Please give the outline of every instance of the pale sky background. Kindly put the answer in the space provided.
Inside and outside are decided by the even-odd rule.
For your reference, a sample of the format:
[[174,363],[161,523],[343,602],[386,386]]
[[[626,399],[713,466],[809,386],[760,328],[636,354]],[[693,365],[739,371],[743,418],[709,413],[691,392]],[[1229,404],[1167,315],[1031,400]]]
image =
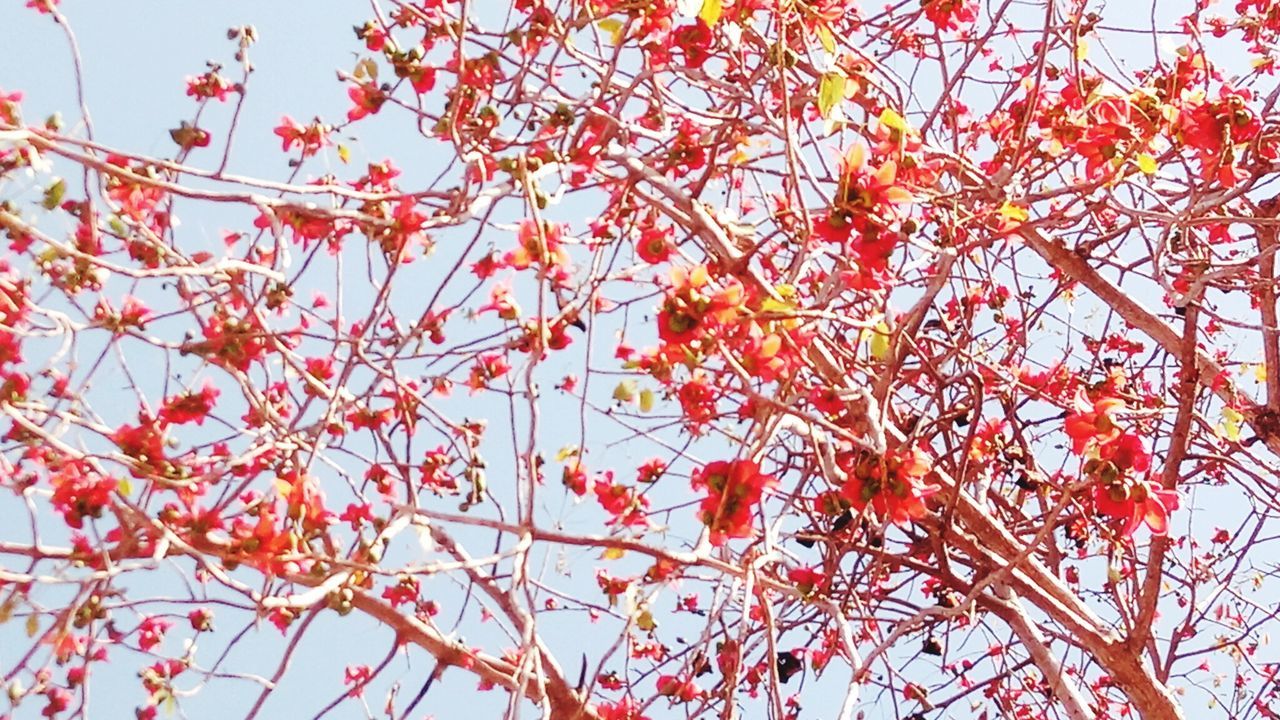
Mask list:
[[[167,132],[192,114],[195,103],[185,95],[185,77],[203,72],[206,59],[224,62],[228,78],[237,78],[225,30],[251,22],[261,37],[250,53],[258,72],[253,75],[228,172],[279,180],[290,172],[272,129],[285,114],[304,122],[316,115],[331,121],[343,118],[350,103],[334,70],[351,68],[362,47],[351,31],[371,14],[367,3],[330,0],[226,0],[204,4],[171,0],[66,0],[61,7],[76,32],[84,62],[87,99],[99,142],[144,154],[170,157],[175,149]],[[61,30],[50,20],[24,8],[25,0],[0,0],[0,90],[23,90],[26,119],[32,122],[59,110],[72,128],[78,119],[70,59]],[[342,618],[326,611],[308,633],[285,680],[258,717],[265,718],[308,717],[342,691],[342,666],[349,664],[376,664],[389,648],[390,634],[355,614]],[[439,154],[417,136],[404,141],[402,112],[396,121],[381,116],[358,126],[347,178],[367,162],[392,157],[403,171],[402,187],[419,187],[437,174]],[[431,713],[439,720],[500,717],[506,701],[504,693],[475,693],[472,675],[452,670],[413,715],[417,719]],[[146,696],[134,673],[141,664],[138,657],[121,652],[118,677],[103,672],[94,685],[90,718],[130,718]],[[241,717],[257,695],[252,685],[221,683],[181,702],[183,716],[197,719]],[[228,670],[272,673],[284,644],[274,629],[265,624],[259,637],[242,644],[225,666]],[[390,682],[402,682],[400,707],[432,667],[418,651],[411,664],[399,657],[365,695],[377,717],[383,717],[379,706]],[[592,650],[613,638],[612,631],[595,638],[581,615],[571,615],[544,625],[562,648]],[[183,238],[218,248],[222,227],[245,227],[187,204]],[[1149,5],[1113,2],[1107,20],[1120,23],[1132,11],[1134,24],[1145,23]],[[10,636],[26,647],[16,622],[0,628],[0,670],[13,662],[4,642]],[[210,104],[204,123],[221,134],[233,104]],[[475,415],[506,414],[506,406],[493,399],[471,400],[476,403]],[[347,704],[327,717],[344,719],[367,717],[357,704]],[[38,718],[42,704],[32,699],[15,714],[16,718]],[[807,720],[829,720],[835,709],[811,707],[801,716]],[[682,709],[667,711],[660,702],[648,713],[657,720],[684,716]],[[581,563],[588,589],[595,556],[573,556],[569,562]],[[578,674],[578,653],[570,651],[561,654],[569,676]],[[868,707],[869,718],[895,717],[891,707]],[[165,648],[176,654],[176,639],[188,635],[179,624]],[[216,167],[209,150],[193,158],[202,167]],[[599,354],[611,354],[613,341],[602,332]],[[219,624],[217,634],[224,638],[240,628],[229,623]],[[325,161],[311,160],[307,174],[320,173]],[[1147,57],[1151,50],[1145,38],[1133,51]],[[618,432],[600,428],[601,438],[618,437]],[[631,459],[614,463],[619,468],[635,467]],[[451,590],[432,587],[444,599]],[[549,482],[559,483],[556,469]]]

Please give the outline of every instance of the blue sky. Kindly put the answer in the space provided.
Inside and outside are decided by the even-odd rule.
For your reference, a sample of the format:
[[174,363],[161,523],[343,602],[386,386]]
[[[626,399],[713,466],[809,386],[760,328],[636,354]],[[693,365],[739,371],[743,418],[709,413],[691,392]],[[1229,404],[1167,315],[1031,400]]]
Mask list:
[[[287,157],[270,131],[284,114],[305,122],[317,115],[331,122],[344,117],[350,102],[334,71],[351,69],[361,48],[351,30],[370,13],[366,4],[329,1],[292,2],[233,0],[199,5],[155,0],[67,0],[62,7],[75,29],[85,63],[85,90],[98,141],[144,154],[168,156],[175,150],[167,132],[192,114],[194,103],[184,95],[184,77],[202,72],[208,59],[221,62],[236,76],[226,29],[251,22],[261,39],[250,51],[255,67],[228,172],[280,180],[288,175]],[[70,58],[62,33],[50,20],[24,8],[22,0],[9,0],[0,7],[0,90],[24,90],[28,121],[60,111],[71,130],[78,124]],[[347,664],[376,664],[392,642],[388,632],[358,617],[322,613],[304,641],[284,682],[259,717],[306,717],[339,693],[342,667]],[[405,187],[420,187],[439,173],[440,147],[415,136],[408,122],[387,112],[357,127],[359,135],[337,138],[352,149],[352,169],[391,156],[402,169]],[[499,693],[475,694],[472,676],[451,671],[419,710],[442,719],[499,716],[504,705]],[[130,656],[93,687],[93,717],[127,717],[145,697],[134,674],[138,662]],[[612,638],[611,632],[597,632],[577,614],[551,615],[542,627],[564,651],[562,659],[570,675],[577,675],[578,649],[597,654]],[[179,705],[187,718],[240,717],[255,698],[251,683],[216,683]],[[251,215],[226,216],[192,204],[183,209],[183,242],[219,250],[222,229],[243,229]],[[271,674],[285,645],[274,629],[265,623],[260,633],[239,646],[225,666],[236,671]],[[401,682],[400,698],[413,694],[431,666],[420,652],[410,662],[399,656],[367,698],[375,713],[390,683]],[[577,405],[548,397],[546,450],[578,440]],[[450,409],[474,416],[502,417],[510,413],[504,400],[487,394],[474,399],[463,392]],[[539,557],[548,564],[581,570],[579,586],[592,587],[590,574],[600,559],[583,551]],[[626,432],[599,413],[590,418],[591,438],[604,442],[624,439]],[[423,282],[402,282],[395,301],[412,306],[424,284],[439,279],[415,267]],[[632,445],[602,446],[602,454],[629,455],[609,461],[622,469],[643,460]],[[303,177],[331,170],[351,176],[330,152],[308,163]],[[606,367],[612,351],[611,326],[594,329],[599,347],[594,367]],[[226,127],[231,105],[211,105],[203,123],[216,132]],[[463,623],[468,639],[501,645],[496,629]],[[172,577],[157,573],[145,588],[148,593],[181,592]],[[5,651],[5,637],[18,640],[22,630],[13,623],[0,629],[0,667],[13,660]],[[430,592],[444,601],[459,599],[459,590],[442,580],[431,583]],[[1143,24],[1126,3],[1108,14],[1110,22]],[[242,627],[227,622],[206,642],[214,648]],[[574,511],[549,500],[546,516],[575,520]],[[353,702],[328,717],[363,718],[366,712]],[[566,216],[588,217],[591,209],[569,204],[557,210]],[[1131,48],[1138,66],[1148,60],[1149,46]],[[206,151],[192,160],[205,168],[217,165]],[[27,704],[16,717],[38,716],[38,705]],[[362,292],[352,280],[349,301],[358,306]],[[500,221],[514,220],[520,208],[503,208]],[[170,380],[159,373],[142,379],[151,386]],[[490,471],[496,479],[511,463],[502,459]],[[605,377],[599,393],[606,402],[613,379]],[[408,538],[397,551],[407,556],[417,551]],[[511,238],[494,232],[493,244],[505,248]],[[873,717],[890,717],[890,708],[872,708]],[[347,278],[358,278],[361,268],[346,268]],[[650,714],[657,718],[678,716],[658,709]],[[1084,298],[1079,312],[1083,317],[1092,309]],[[927,77],[914,90],[925,91],[932,85]],[[172,653],[181,633],[165,648]]]

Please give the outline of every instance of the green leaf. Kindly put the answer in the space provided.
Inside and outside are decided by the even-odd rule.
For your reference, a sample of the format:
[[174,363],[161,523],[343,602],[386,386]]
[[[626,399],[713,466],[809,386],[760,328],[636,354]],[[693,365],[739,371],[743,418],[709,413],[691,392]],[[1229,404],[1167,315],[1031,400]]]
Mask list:
[[48,210],[52,210],[60,205],[65,195],[66,189],[66,183],[64,179],[59,178],[45,191],[41,205]]
[[714,27],[721,17],[723,12],[722,0],[703,0],[703,2],[699,16],[709,27]]
[[836,72],[823,74],[819,88],[818,107],[823,118],[827,118],[836,104],[843,100],[846,80],[843,74]]

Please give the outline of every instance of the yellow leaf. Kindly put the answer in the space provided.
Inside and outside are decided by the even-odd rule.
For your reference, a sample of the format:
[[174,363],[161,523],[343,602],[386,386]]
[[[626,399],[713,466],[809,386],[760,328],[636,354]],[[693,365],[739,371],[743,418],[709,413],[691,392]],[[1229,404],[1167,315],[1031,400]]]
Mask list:
[[871,337],[870,350],[872,357],[877,360],[883,360],[888,356],[890,349],[890,344],[891,332],[887,324],[882,320],[876,326]]
[[836,52],[836,45],[834,36],[828,26],[824,25],[818,25],[816,32],[820,43],[826,52],[833,54]]
[[1087,57],[1089,49],[1086,38],[1080,37],[1077,41],[1075,52],[1075,56],[1077,60],[1082,60]]
[[796,291],[794,287],[788,284],[782,284],[775,287],[775,292],[782,300],[766,297],[761,304],[761,310],[765,312],[786,313],[792,313],[796,308],[796,303],[793,301],[796,295]]
[[609,547],[604,550],[602,555],[603,559],[612,560],[620,559],[625,556],[625,550],[615,547]]
[[1254,369],[1255,378],[1258,383],[1265,383],[1267,376],[1267,369],[1265,364],[1258,364]]
[[703,2],[699,16],[709,27],[714,27],[721,17],[723,12],[722,0],[703,0]]
[[759,356],[766,359],[774,357],[781,348],[782,340],[780,336],[776,334],[770,334],[764,338],[760,347]]
[[357,80],[363,80],[367,77],[368,79],[376,82],[378,78],[378,66],[371,58],[364,58],[357,62],[353,74]]
[[652,410],[655,399],[655,395],[653,391],[649,389],[643,389],[639,395],[639,406],[641,411],[646,413]]
[[131,495],[133,491],[132,484],[128,478],[124,478],[119,481],[118,486],[118,491],[122,496],[127,497]]
[[846,79],[843,74],[836,72],[831,72],[823,75],[820,84],[818,98],[818,107],[823,118],[827,118],[832,110],[843,98]]
[[61,204],[67,187],[65,180],[59,178],[46,189],[41,203],[44,208],[48,210],[53,210]]
[[342,144],[338,144],[337,151],[338,156],[341,162],[345,164],[349,162],[350,156],[350,151],[348,147]]
[[39,631],[39,620],[37,615],[33,614],[28,616],[25,625],[26,633],[28,637],[34,637]]
[[569,458],[579,454],[579,448],[575,445],[566,445],[557,452],[555,459],[558,462],[562,462]]
[[623,22],[615,18],[606,18],[597,22],[598,27],[611,35],[611,40],[614,45],[621,45],[624,28]]
[[1228,407],[1224,407],[1222,412],[1225,437],[1230,441],[1235,442],[1239,440],[1241,435],[1241,424],[1244,418],[1242,414],[1234,408]]
[[277,477],[274,482],[274,486],[279,494],[286,497],[290,494],[292,487],[289,481],[283,478]]
[[1019,223],[1025,222],[1029,217],[1028,211],[1007,201],[1001,207],[998,212],[1000,216],[1007,220]]
[[878,119],[880,124],[890,129],[905,133],[910,129],[904,118],[895,111],[890,108],[885,108],[880,115]]
[[1137,156],[1137,163],[1140,170],[1147,175],[1152,175],[1157,171],[1158,167],[1157,163],[1154,157],[1147,153],[1143,153]]
[[635,397],[637,392],[635,381],[629,380],[624,380],[616,386],[612,395],[613,399],[623,403],[630,403]]
[[650,633],[657,628],[658,624],[650,611],[646,609],[638,614],[636,621],[637,627]]

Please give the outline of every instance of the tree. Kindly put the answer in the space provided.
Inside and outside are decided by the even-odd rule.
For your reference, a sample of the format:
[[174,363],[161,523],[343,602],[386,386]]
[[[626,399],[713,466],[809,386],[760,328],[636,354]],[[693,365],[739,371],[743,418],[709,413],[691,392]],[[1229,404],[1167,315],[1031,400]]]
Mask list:
[[[602,720],[657,718],[1280,718],[1276,621],[1280,350],[1275,274],[1280,114],[1275,107],[1280,4],[1266,0],[1156,4],[925,0],[880,6],[848,0],[430,0],[352,5],[357,60],[337,73],[346,116],[295,120],[259,93],[253,58],[272,42],[249,24],[230,29],[223,60],[185,69],[189,115],[173,119],[168,153],[135,153],[92,124],[83,72],[110,60],[79,53],[72,1],[30,0],[14,25],[62,30],[81,106],[42,121],[23,111],[44,88],[0,88],[0,223],[7,246],[0,274],[0,622],[0,663],[14,718],[197,712],[196,716],[450,717],[471,714]],[[277,175],[241,173],[243,149],[275,134]],[[381,139],[401,155],[357,161]],[[250,122],[257,112],[282,117],[274,128]]]

